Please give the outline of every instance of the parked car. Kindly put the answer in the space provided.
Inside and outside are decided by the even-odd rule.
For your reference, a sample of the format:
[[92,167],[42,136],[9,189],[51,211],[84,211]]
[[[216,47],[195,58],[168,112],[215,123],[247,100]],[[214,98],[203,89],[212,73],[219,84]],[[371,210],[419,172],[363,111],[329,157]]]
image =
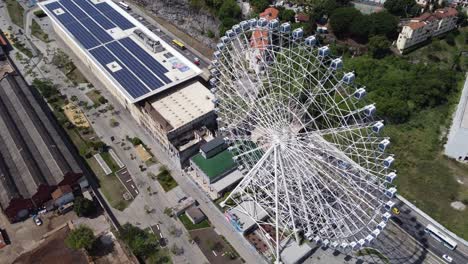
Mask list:
[[199,64],[200,66],[200,59],[195,57],[194,60],[194,64],[198,66]]
[[451,263],[453,260],[454,259],[446,254],[445,253],[442,257],[447,263]]
[[400,214],[400,210],[396,207],[393,207],[392,210],[393,214],[398,215]]
[[0,249],[6,246],[7,244],[4,234],[4,233],[1,229],[0,232]]
[[41,217],[36,217],[38,216],[34,217],[33,218],[33,219],[35,223],[37,226],[41,226],[43,222],[42,221],[40,218]]

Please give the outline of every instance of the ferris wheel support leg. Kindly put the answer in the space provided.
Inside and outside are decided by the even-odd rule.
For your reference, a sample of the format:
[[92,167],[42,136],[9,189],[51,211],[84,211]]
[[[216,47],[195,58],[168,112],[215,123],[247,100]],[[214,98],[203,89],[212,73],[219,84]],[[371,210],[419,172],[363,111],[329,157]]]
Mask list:
[[260,169],[264,163],[269,157],[270,155],[273,151],[275,147],[274,145],[267,150],[263,156],[247,174],[237,186],[230,194],[220,205],[223,208],[226,202],[227,201],[232,198],[232,196],[239,192],[239,190],[242,190],[246,185],[250,183],[254,177],[252,176]]
[[[293,226],[293,230],[295,237],[297,243],[300,244],[300,239],[297,231],[298,231],[296,227],[295,219],[293,214],[293,210],[291,206],[291,202],[290,197],[288,191],[287,191],[286,192],[286,197],[289,209],[289,212],[291,220]],[[279,161],[279,166],[281,171],[281,175],[283,175],[282,181],[283,187],[287,190],[287,186],[285,175],[286,175],[284,169],[283,164],[283,160],[281,156],[278,161]]]
[[279,207],[278,186],[278,165],[277,167],[278,159],[278,153],[277,149],[278,147],[276,144],[274,147],[274,162],[275,190],[275,208],[276,210],[275,219],[276,239],[275,237],[276,243],[276,262],[280,262],[281,261],[280,252],[279,254],[280,249],[279,232]]

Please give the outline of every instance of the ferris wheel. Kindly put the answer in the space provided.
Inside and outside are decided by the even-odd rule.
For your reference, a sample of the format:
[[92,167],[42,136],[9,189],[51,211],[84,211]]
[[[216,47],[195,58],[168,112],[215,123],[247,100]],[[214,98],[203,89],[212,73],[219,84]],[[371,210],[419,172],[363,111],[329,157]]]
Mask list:
[[270,249],[271,257],[280,263],[282,250],[288,240],[294,239],[298,242],[303,239],[345,251],[356,250],[372,242],[385,227],[389,218],[396,189],[392,184],[397,175],[391,168],[395,158],[387,152],[391,140],[382,136],[383,121],[374,119],[376,108],[374,104],[366,104],[364,98],[366,94],[365,87],[355,84],[355,73],[343,71],[343,60],[330,56],[330,48],[326,46],[319,47],[314,36],[305,37],[302,28],[292,30],[289,23],[281,24],[276,20],[261,18],[244,21],[228,30],[217,45],[211,71],[213,77],[210,82],[214,94],[220,132],[225,138],[234,157],[245,176],[223,203],[254,221]]

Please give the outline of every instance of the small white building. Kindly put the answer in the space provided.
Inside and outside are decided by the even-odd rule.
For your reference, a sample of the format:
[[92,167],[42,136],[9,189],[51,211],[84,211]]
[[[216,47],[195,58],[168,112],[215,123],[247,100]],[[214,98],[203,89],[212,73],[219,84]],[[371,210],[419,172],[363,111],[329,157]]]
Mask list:
[[305,259],[307,259],[312,253],[312,247],[304,241],[302,244],[298,244],[294,239],[290,237],[290,238],[286,239],[281,242],[282,249],[280,254],[281,256],[281,261],[286,264],[292,264],[303,263]]
[[400,33],[396,43],[397,49],[402,53],[409,48],[415,45],[423,42],[427,40],[431,37],[437,36],[454,29],[456,26],[457,17],[458,13],[456,9],[448,7],[450,8],[437,9],[434,13],[425,13],[418,17],[412,19],[407,25],[403,26],[401,33]]
[[245,201],[233,208],[225,212],[226,217],[236,229],[238,231],[242,233],[242,234],[246,234],[255,229],[257,222],[261,221],[267,218],[268,214],[259,204],[253,201]]

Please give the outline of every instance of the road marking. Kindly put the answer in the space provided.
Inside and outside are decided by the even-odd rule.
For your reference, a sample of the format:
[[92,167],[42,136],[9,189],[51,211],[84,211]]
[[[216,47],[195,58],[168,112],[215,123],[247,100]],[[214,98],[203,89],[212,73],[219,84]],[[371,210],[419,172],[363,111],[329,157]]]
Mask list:
[[160,229],[160,228],[158,224],[156,226],[159,231]]
[[395,227],[401,231],[402,231],[408,235],[411,239],[414,242],[422,248],[427,250],[436,260],[438,259],[442,262],[440,263],[444,263],[444,260],[433,252],[428,248],[424,247],[421,242],[420,242],[416,239],[410,234],[405,230],[397,224],[392,222]]
[[213,255],[216,256],[218,255],[214,252],[216,251],[212,251]]
[[130,179],[125,182],[131,182],[133,180]]

